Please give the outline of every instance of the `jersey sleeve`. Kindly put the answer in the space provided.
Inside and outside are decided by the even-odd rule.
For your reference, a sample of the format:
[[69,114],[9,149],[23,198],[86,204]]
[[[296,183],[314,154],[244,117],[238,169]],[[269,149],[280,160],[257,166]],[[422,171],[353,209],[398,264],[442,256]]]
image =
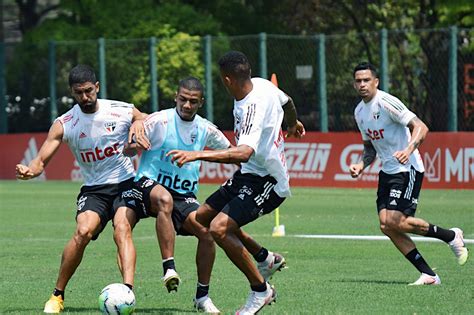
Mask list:
[[58,121],[60,122],[63,128],[63,135],[62,140],[67,143],[68,141],[69,143],[69,137],[70,129],[69,127],[70,123],[68,123],[74,119],[74,108],[72,109],[61,116],[56,118],[54,121],[54,123]]
[[412,112],[397,98],[390,95],[386,95],[381,98],[380,103],[383,109],[388,113],[392,120],[407,127],[408,124],[416,115]]
[[354,112],[354,117],[358,128],[361,134],[363,142],[364,141],[369,141],[370,139],[366,133],[365,133],[361,124],[360,111],[361,113],[362,109],[360,106],[357,106]]
[[256,151],[260,140],[263,129],[264,123],[265,113],[264,111],[265,109],[255,103],[251,103],[251,104],[245,107],[243,113],[242,120],[239,132],[239,138],[236,146],[243,145],[247,145],[251,147]]
[[283,91],[276,87],[275,87],[277,91],[277,95],[281,105],[283,106],[284,105],[288,103],[289,99],[289,98]]
[[209,123],[207,127],[207,131],[208,133],[206,141],[206,146],[212,149],[225,149],[230,147],[230,142],[220,130],[214,125],[210,123]]

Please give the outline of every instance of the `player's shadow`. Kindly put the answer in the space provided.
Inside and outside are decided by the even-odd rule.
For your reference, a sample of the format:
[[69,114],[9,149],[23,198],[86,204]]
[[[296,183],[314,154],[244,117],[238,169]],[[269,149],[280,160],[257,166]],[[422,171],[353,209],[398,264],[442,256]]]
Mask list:
[[[196,311],[192,309],[167,308],[143,308],[139,307],[135,309],[135,314],[161,314],[165,315],[168,314],[170,315],[175,314],[192,313],[196,313]],[[98,308],[73,307],[67,307],[67,313],[71,313],[92,314],[98,314],[99,312]]]
[[169,315],[178,313],[180,314],[183,313],[196,313],[196,310],[190,309],[167,308],[137,308],[135,312],[137,314],[171,314]]
[[100,313],[99,308],[83,307],[71,307],[67,306],[67,307],[64,311],[66,314],[69,313],[89,314],[96,314]]
[[350,283],[360,283],[379,284],[392,284],[407,285],[407,282],[399,281],[378,280],[374,280],[358,279],[342,279],[340,280],[332,280],[331,282]]

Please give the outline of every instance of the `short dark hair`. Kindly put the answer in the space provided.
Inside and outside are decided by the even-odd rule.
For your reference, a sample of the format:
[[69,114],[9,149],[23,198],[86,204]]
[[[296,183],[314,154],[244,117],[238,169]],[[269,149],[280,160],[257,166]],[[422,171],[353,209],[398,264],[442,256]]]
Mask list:
[[378,78],[378,74],[377,69],[374,65],[368,62],[361,62],[354,68],[353,75],[354,76],[357,71],[364,70],[370,70],[373,76],[377,78]]
[[181,87],[192,91],[197,91],[201,92],[202,97],[204,94],[204,89],[199,79],[198,79],[194,77],[190,76],[180,80],[178,88],[178,94]]
[[251,67],[246,55],[241,52],[237,51],[229,51],[222,56],[219,60],[218,63],[221,70],[224,74],[231,76],[240,81],[250,79],[251,75]]
[[92,67],[83,64],[79,64],[72,68],[69,74],[69,85],[71,88],[73,84],[81,83],[90,82],[95,84],[97,81],[95,73]]

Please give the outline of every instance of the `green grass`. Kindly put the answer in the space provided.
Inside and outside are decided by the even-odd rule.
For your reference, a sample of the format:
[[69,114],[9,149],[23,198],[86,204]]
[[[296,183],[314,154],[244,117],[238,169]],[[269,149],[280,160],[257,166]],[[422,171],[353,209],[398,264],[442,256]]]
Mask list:
[[[474,263],[472,259],[463,267],[458,266],[449,248],[441,243],[418,242],[418,248],[430,265],[436,269],[443,282],[439,287],[408,287],[407,283],[417,280],[418,274],[389,241],[363,241],[304,239],[291,237],[296,234],[339,234],[380,235],[375,207],[375,189],[313,189],[293,188],[293,196],[280,207],[281,222],[286,228],[287,237],[271,238],[274,221],[273,215],[266,216],[249,225],[246,230],[266,247],[284,254],[290,267],[277,274],[272,281],[278,292],[277,304],[263,309],[262,314],[472,314],[474,310]],[[40,314],[46,300],[54,287],[63,247],[72,234],[75,226],[75,200],[80,184],[65,182],[30,182],[0,181],[0,280],[0,313]],[[196,277],[194,260],[196,240],[191,237],[177,237],[175,259],[183,282],[177,294],[168,294],[161,283],[162,267],[152,219],[145,219],[136,226],[134,236],[137,252],[137,267],[135,289],[137,301],[137,314],[180,314],[193,313],[192,300],[195,291]],[[108,284],[122,281],[115,260],[115,249],[110,224],[97,241],[89,244],[82,262],[66,289],[66,314],[98,314],[97,300],[100,290]],[[417,216],[445,227],[459,226],[464,229],[466,238],[474,239],[474,211],[472,205],[473,191],[422,190]],[[229,315],[244,303],[249,289],[244,277],[219,249],[217,255],[211,286],[211,296],[218,307]],[[202,185],[199,199],[203,200],[216,186]]]

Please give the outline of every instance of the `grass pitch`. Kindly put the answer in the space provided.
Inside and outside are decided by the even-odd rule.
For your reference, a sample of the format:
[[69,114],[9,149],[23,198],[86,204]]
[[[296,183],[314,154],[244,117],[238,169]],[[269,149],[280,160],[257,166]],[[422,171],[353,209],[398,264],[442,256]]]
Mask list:
[[[389,241],[302,239],[291,235],[303,234],[380,235],[375,207],[375,189],[321,189],[293,188],[293,196],[280,207],[280,223],[285,225],[287,236],[277,238],[271,236],[274,220],[273,215],[268,215],[252,223],[244,229],[266,247],[285,255],[289,268],[275,275],[272,282],[278,292],[277,303],[262,310],[263,314],[474,314],[474,261],[472,256],[464,267],[458,266],[451,251],[445,244],[437,242],[417,242],[418,249],[441,277],[442,285],[435,287],[408,287],[408,283],[416,280],[419,274]],[[66,182],[30,182],[0,181],[0,280],[0,313],[17,314],[40,314],[55,284],[62,250],[74,231],[75,199],[81,184]],[[137,251],[137,267],[135,287],[137,302],[137,314],[185,314],[194,312],[192,302],[196,284],[195,252],[196,240],[192,237],[177,237],[175,256],[177,267],[183,282],[177,293],[168,294],[161,281],[162,267],[152,219],[145,219],[138,224],[133,234]],[[122,282],[115,258],[115,248],[110,224],[97,240],[89,245],[82,262],[66,289],[65,314],[98,314],[97,300],[101,289],[112,282]],[[474,239],[474,209],[472,205],[474,193],[469,191],[422,190],[417,216],[444,227],[459,226],[465,231],[465,238]],[[245,302],[249,289],[245,278],[229,261],[222,250],[218,249],[210,293],[216,305],[226,314],[231,314]],[[213,185],[202,185],[199,200],[203,200],[217,187]]]

